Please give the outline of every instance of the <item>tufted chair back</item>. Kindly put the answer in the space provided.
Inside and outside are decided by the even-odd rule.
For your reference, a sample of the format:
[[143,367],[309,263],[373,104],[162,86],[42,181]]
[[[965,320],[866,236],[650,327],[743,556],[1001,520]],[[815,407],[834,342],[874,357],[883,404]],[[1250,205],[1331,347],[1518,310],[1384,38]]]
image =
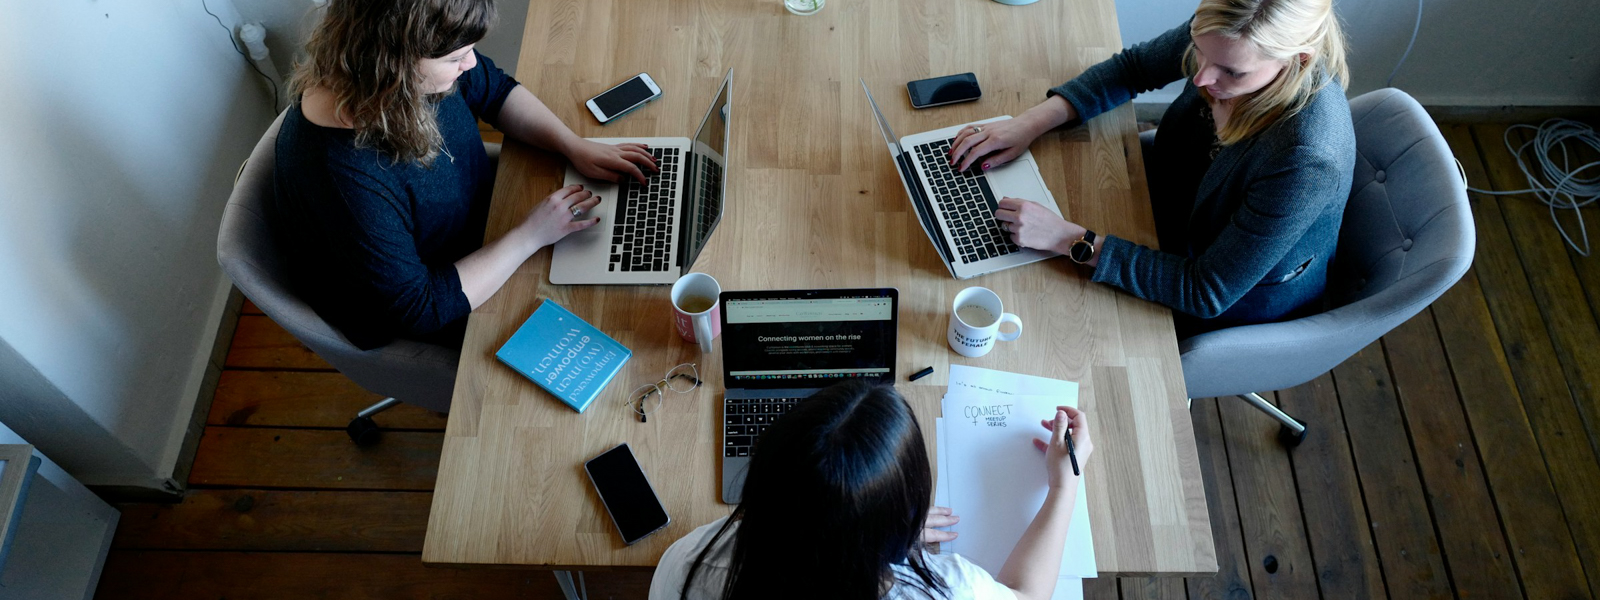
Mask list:
[[1189,398],[1232,395],[1289,388],[1318,377],[1429,305],[1463,275],[1471,263],[1475,245],[1475,232],[1464,185],[1449,148],[1435,124],[1418,103],[1401,90],[1387,88],[1364,94],[1350,101],[1357,144],[1357,156],[1351,195],[1343,218],[1337,255],[1330,271],[1328,311],[1285,322],[1243,326],[1204,333],[1179,342]]

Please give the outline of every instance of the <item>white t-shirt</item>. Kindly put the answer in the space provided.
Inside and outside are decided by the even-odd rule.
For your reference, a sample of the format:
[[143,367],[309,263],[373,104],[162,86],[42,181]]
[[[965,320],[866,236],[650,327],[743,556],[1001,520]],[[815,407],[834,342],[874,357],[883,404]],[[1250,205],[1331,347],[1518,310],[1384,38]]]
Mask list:
[[[943,578],[949,587],[951,600],[1015,600],[1014,593],[981,568],[957,554],[923,554],[926,567]],[[649,600],[680,600],[679,593],[696,557],[728,517],[724,517],[696,529],[674,543],[663,556],[654,574],[649,593]],[[721,597],[722,587],[729,572],[733,539],[739,525],[735,524],[718,542],[701,567],[689,595],[681,600],[716,600]],[[883,600],[916,600],[925,596],[902,585],[895,585]],[[911,574],[909,567],[901,565],[894,568],[901,573]]]

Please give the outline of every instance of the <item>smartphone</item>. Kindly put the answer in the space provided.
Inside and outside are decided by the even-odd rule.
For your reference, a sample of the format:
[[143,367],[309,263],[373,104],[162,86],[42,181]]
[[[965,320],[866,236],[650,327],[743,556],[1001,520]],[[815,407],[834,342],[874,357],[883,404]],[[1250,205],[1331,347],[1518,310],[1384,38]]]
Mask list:
[[597,95],[585,102],[586,106],[599,122],[606,123],[636,109],[661,95],[661,90],[647,73],[640,74]]
[[913,81],[906,84],[913,107],[917,109],[976,100],[982,96],[975,74],[969,73]]
[[586,462],[585,468],[606,509],[626,544],[631,545],[665,527],[672,522],[627,443],[623,443]]

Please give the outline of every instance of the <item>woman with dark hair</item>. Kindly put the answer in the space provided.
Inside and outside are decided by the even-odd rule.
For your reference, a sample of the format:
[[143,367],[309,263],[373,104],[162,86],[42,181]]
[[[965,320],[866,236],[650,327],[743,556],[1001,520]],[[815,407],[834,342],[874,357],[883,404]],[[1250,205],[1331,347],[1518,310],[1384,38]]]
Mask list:
[[704,525],[674,543],[662,557],[651,585],[649,599],[718,600],[787,598],[876,600],[1015,598],[1045,600],[1053,594],[1078,483],[1069,464],[1065,435],[1072,435],[1080,463],[1094,451],[1083,412],[1060,406],[1053,421],[1040,421],[1051,441],[1033,440],[1046,455],[1048,491],[1046,500],[996,578],[958,555],[925,553],[922,543],[954,540],[955,534],[929,528],[954,524],[959,519],[946,508],[930,509],[933,480],[923,437],[910,405],[892,388],[856,381],[830,386],[807,399],[764,432],[750,463],[741,503],[729,517]]
[[568,186],[549,195],[499,239],[483,244],[494,172],[483,145],[477,122],[480,118],[511,138],[563,154],[587,177],[612,180],[628,175],[643,181],[655,162],[640,144],[605,145],[579,138],[530,92],[474,50],[496,17],[492,0],[332,0],[306,45],[307,58],[295,66],[288,88],[293,101],[283,118],[276,146],[275,184],[281,236],[297,290],[321,316],[364,350],[403,337],[459,347],[466,315],[496,292],[524,260],[543,247],[599,221],[582,216],[600,200],[578,186]]

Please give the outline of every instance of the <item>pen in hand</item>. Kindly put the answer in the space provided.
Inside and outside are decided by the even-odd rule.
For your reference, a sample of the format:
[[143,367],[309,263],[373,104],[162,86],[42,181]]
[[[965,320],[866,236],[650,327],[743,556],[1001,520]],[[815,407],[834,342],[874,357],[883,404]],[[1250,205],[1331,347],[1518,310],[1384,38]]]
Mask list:
[[1070,462],[1073,468],[1074,476],[1081,476],[1081,474],[1075,452],[1075,448],[1070,428],[1064,437],[1067,444]]

